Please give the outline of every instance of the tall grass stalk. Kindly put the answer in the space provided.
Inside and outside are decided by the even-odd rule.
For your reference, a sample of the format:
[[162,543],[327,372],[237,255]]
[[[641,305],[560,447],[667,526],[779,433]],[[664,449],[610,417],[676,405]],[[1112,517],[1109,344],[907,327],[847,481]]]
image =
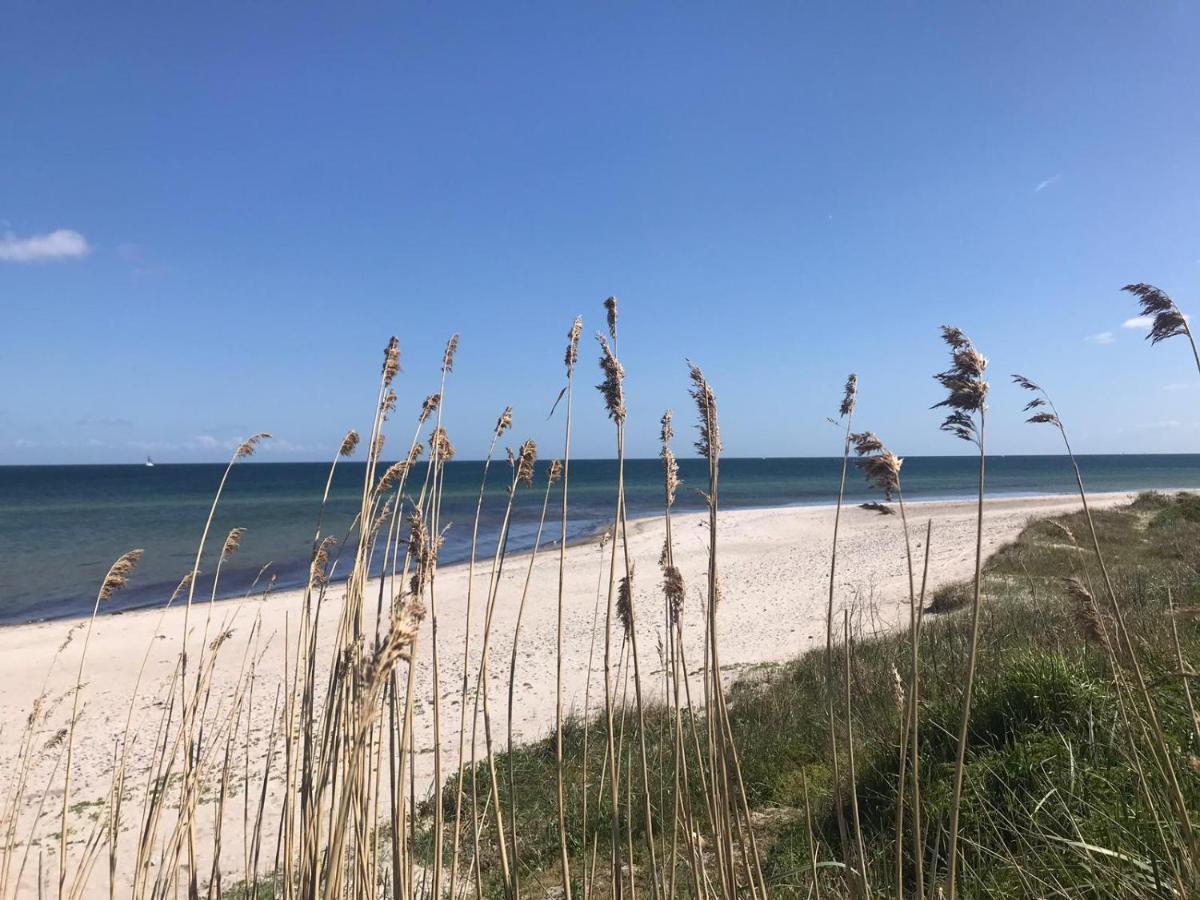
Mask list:
[[[555,728],[556,795],[559,837],[560,861],[563,900],[572,900],[566,812],[563,748],[563,626],[564,616],[570,452],[573,411],[573,376],[578,357],[578,348],[583,326],[581,316],[576,318],[568,334],[568,343],[564,359],[566,370],[566,416],[562,465],[561,525],[560,530],[556,629]],[[583,791],[586,797],[586,783]]]
[[831,546],[830,567],[826,621],[825,667],[827,719],[828,723],[830,756],[836,795],[835,808],[843,861],[848,861],[848,836],[841,790],[841,779],[837,735],[837,719],[835,709],[835,693],[833,627],[840,523],[853,436],[853,418],[857,402],[858,380],[856,374],[852,373],[847,378],[838,417],[844,421],[843,451]]
[[989,385],[982,379],[988,362],[976,349],[972,341],[957,328],[942,326],[942,336],[951,353],[951,367],[935,377],[948,393],[948,397],[934,406],[951,409],[940,429],[974,444],[978,451],[978,490],[974,582],[969,649],[951,804],[948,846],[948,897],[952,900],[957,896],[958,855],[960,814],[967,742],[978,649],[982,592],[982,540],[984,505],[986,452],[985,447],[986,402]]

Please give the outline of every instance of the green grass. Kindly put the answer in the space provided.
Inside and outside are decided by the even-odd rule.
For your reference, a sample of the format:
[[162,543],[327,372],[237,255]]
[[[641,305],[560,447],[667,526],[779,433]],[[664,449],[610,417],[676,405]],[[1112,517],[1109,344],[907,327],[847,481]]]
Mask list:
[[[1081,633],[1063,578],[1070,575],[1092,584],[1102,610],[1106,606],[1084,516],[1076,514],[1033,523],[987,562],[976,690],[971,714],[962,821],[964,864],[960,896],[1167,897],[1172,861],[1159,836],[1154,816],[1170,818],[1166,800],[1156,795],[1148,805],[1139,794],[1106,654]],[[807,780],[824,895],[841,895],[840,846],[825,708],[825,669],[822,649],[780,666],[762,668],[731,687],[730,713],[772,898],[811,897],[809,834],[804,815],[804,784]],[[1189,808],[1200,813],[1200,763],[1174,654],[1167,605],[1168,589],[1181,613],[1178,621],[1185,659],[1200,659],[1200,600],[1200,496],[1144,494],[1129,506],[1095,513],[1096,529],[1169,742],[1170,764],[1177,771]],[[851,674],[860,806],[873,888],[892,893],[899,731],[894,668],[907,680],[909,638],[907,633],[855,642]],[[949,812],[969,627],[966,614],[927,615],[922,639],[921,760],[927,873]],[[514,751],[523,892],[536,896],[558,884],[553,742],[549,739]],[[646,717],[656,821],[670,823],[670,715],[658,709]],[[607,846],[608,807],[596,805],[598,767],[603,758],[604,728],[602,720],[589,728],[593,796],[589,804],[589,829],[601,835],[601,866]],[[581,781],[583,724],[574,720],[566,730],[567,785]],[[581,799],[576,790],[568,799],[573,874],[581,874]],[[487,896],[498,896],[490,839],[481,859]],[[626,747],[637,746],[633,715],[625,723]],[[692,891],[681,863],[677,897]],[[634,779],[635,810],[639,775],[636,763],[625,777]],[[634,814],[635,854],[643,822]],[[509,758],[502,755],[497,765],[504,781]],[[1084,549],[1081,553],[1060,526],[1066,526]],[[452,815],[453,784],[443,796]],[[905,878],[914,870],[906,845]],[[702,796],[693,778],[697,807]]]

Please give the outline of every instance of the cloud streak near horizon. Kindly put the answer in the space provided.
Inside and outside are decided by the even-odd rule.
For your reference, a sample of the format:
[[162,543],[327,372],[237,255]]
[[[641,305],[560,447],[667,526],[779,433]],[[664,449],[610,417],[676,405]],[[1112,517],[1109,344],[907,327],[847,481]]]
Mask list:
[[77,231],[70,229],[58,229],[46,234],[21,238],[10,232],[0,236],[0,262],[35,263],[81,258],[91,253],[91,247],[85,237]]

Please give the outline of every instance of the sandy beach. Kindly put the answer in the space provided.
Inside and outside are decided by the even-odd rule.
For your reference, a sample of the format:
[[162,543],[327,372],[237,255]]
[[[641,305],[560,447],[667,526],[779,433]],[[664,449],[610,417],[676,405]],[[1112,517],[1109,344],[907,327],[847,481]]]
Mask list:
[[[719,566],[723,597],[717,616],[727,678],[758,664],[783,661],[823,643],[833,506],[734,510],[719,517]],[[101,616],[90,637],[71,776],[73,817],[70,852],[78,854],[109,793],[114,753],[132,703],[135,742],[130,752],[131,790],[120,835],[122,847],[134,846],[146,772],[183,633],[183,609]],[[20,880],[27,891],[36,889],[39,856],[47,885],[54,882],[63,759],[51,740],[68,718],[84,632],[77,620],[0,628],[0,803],[9,796],[15,758],[28,714],[39,695],[53,709],[35,743],[39,748],[26,788],[20,841],[37,834]],[[248,759],[255,793],[262,764],[280,749],[271,743],[272,715],[294,644],[301,592],[214,603],[191,610],[192,641],[231,631],[220,650],[211,706],[227,710],[244,661],[254,659],[253,691],[241,697],[250,719],[251,747],[237,747],[238,757]],[[516,740],[537,739],[552,730],[555,704],[554,651],[558,569],[557,546],[507,559],[498,596],[491,669],[492,707],[503,715],[514,626],[527,572],[529,588],[516,671]],[[836,592],[838,606],[857,606],[866,630],[896,628],[908,615],[901,519],[850,506],[843,511]],[[437,631],[442,664],[443,770],[456,768],[463,644],[469,624],[473,630],[470,671],[476,671],[480,609],[491,569],[490,561],[476,565],[472,622],[466,620],[467,566],[443,567],[436,575]],[[603,628],[603,589],[607,588],[607,556],[592,542],[568,547],[566,568],[565,703],[582,713],[596,610]],[[973,566],[975,507],[972,501],[932,501],[907,504],[916,559],[924,554],[925,521],[934,523],[929,568],[930,588],[970,576]],[[629,550],[635,569],[635,598],[643,665],[656,670],[662,605],[657,562],[664,538],[661,518],[630,523]],[[701,594],[708,536],[701,514],[674,517],[675,555],[688,587],[684,618],[690,641],[702,639]],[[989,499],[985,520],[985,554],[1013,538],[1031,518],[1071,511],[1080,506],[1076,496]],[[417,772],[429,791],[433,765],[431,738],[431,621],[427,620],[420,636],[417,664]],[[222,868],[227,874],[243,871],[243,785],[239,783],[225,813]],[[274,780],[266,802],[267,868],[273,858],[280,784]],[[107,863],[102,859],[92,874],[88,896],[107,895]],[[1097,508],[1129,501],[1133,494],[1117,493],[1092,497]],[[129,879],[133,853],[120,853],[117,884]],[[600,654],[593,662],[592,703],[599,703]],[[331,638],[337,609],[322,613],[323,639]],[[209,847],[210,813],[202,820],[198,846]],[[341,586],[331,588],[329,606],[341,603]],[[136,698],[133,691],[144,659],[147,666]],[[47,801],[35,825],[44,790]]]

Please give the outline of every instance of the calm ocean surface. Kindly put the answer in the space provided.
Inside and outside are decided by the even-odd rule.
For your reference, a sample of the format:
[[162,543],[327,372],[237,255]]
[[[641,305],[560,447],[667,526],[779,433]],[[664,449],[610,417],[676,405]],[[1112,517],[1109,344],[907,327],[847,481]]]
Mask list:
[[[188,571],[223,465],[195,464],[146,466],[0,466],[0,541],[8,561],[0,569],[0,624],[77,615],[89,612],[100,580],[116,557],[136,546],[147,553],[129,587],[115,598],[111,610],[161,604]],[[242,595],[265,563],[281,588],[302,584],[328,464],[248,463],[235,466],[214,524],[205,571],[231,527],[247,528],[240,551],[222,569],[222,595]],[[832,458],[723,459],[721,494],[722,508],[833,503],[841,460]],[[1079,457],[1089,491],[1200,488],[1200,455],[1099,455]],[[1055,456],[989,457],[988,495],[1073,492],[1074,486],[1067,458]],[[602,529],[613,516],[615,462],[580,459],[571,463],[571,535],[574,539]],[[448,464],[441,521],[450,525],[440,561],[453,562],[466,558],[482,463],[463,461]],[[977,463],[972,457],[907,457],[903,470],[906,499],[965,497],[972,494]],[[357,514],[363,463],[339,464],[323,530],[341,536]],[[662,503],[661,464],[656,460],[629,460],[626,469],[628,505],[631,516],[658,514]],[[480,555],[490,557],[503,507],[508,468],[502,460],[494,466],[481,528]],[[541,486],[521,491],[510,549],[526,549],[532,542],[542,495]],[[695,492],[706,483],[702,460],[682,460],[678,509],[700,509],[702,502]],[[854,470],[848,481],[849,501],[862,502],[869,494]],[[418,486],[422,470],[413,471]]]

